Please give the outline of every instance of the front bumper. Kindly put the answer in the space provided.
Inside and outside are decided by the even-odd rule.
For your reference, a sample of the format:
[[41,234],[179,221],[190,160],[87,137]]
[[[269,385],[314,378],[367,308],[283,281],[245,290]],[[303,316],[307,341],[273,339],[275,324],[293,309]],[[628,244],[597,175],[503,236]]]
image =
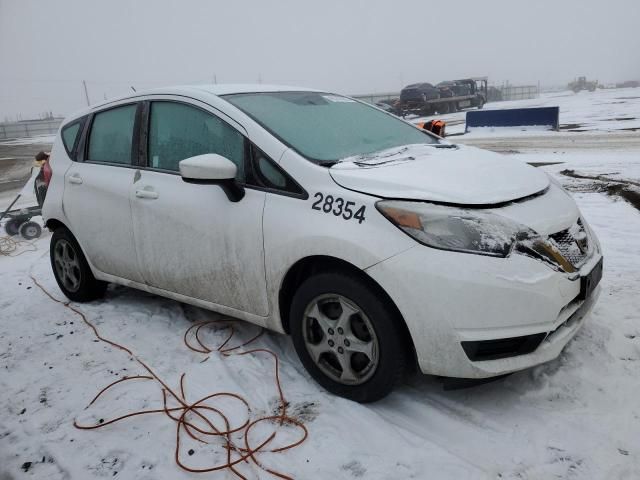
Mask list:
[[[577,300],[580,290],[580,280],[552,269],[540,261],[523,255],[515,254],[506,259],[437,250],[422,246],[415,247],[367,269],[367,273],[383,287],[393,300],[403,316],[413,340],[420,369],[427,374],[464,378],[484,378],[502,375],[540,364],[556,358],[568,342],[577,332],[599,295],[599,286],[585,301]],[[489,360],[472,361],[462,347],[462,342],[474,342],[528,336],[544,333],[542,342],[530,353]],[[589,272],[602,257],[598,250],[580,269],[580,275]]]

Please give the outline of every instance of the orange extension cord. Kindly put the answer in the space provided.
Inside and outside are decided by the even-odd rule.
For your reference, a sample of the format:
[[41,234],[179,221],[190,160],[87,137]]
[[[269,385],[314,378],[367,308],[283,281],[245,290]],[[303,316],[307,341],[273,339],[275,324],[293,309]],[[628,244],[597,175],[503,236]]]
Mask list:
[[[0,236],[0,256],[4,256],[13,257],[21,255],[25,253],[38,250],[35,244],[36,243],[25,240],[16,239],[16,237],[12,237],[7,235],[8,236]],[[30,248],[16,253],[19,247],[27,244]]]
[[[34,283],[52,300],[64,306],[79,316],[99,340],[127,353],[141,365],[149,374],[124,377],[108,385],[98,392],[86,408],[92,405],[111,388],[121,383],[133,380],[154,380],[160,384],[163,398],[163,408],[137,411],[108,420],[102,420],[98,425],[80,425],[74,419],[74,426],[79,429],[87,430],[98,429],[131,417],[148,414],[163,413],[176,424],[175,460],[178,466],[186,471],[194,473],[206,473],[228,469],[241,479],[247,479],[234,467],[242,462],[249,463],[250,460],[262,470],[282,479],[293,479],[288,475],[271,469],[261,464],[255,455],[261,452],[277,453],[285,451],[300,445],[308,437],[308,431],[302,422],[286,414],[287,403],[284,396],[279,377],[279,358],[273,351],[265,348],[256,348],[244,351],[237,351],[253,342],[263,334],[264,330],[242,344],[227,347],[236,332],[232,326],[228,338],[214,350],[224,357],[235,355],[240,356],[251,354],[267,354],[274,359],[274,375],[280,403],[278,415],[263,416],[250,421],[251,407],[242,396],[229,392],[220,392],[211,394],[191,403],[186,401],[184,378],[184,372],[180,378],[180,395],[171,389],[145,362],[140,359],[128,348],[101,336],[97,329],[82,312],[68,302],[64,302],[54,297],[31,275]],[[198,442],[209,444],[206,437],[221,437],[226,451],[226,462],[203,468],[193,468],[184,464],[180,457],[180,443],[184,433]],[[300,429],[300,438],[293,442],[276,448],[266,449],[270,442],[276,437],[277,431],[273,432],[266,440],[256,446],[250,445],[249,434],[256,425],[265,422],[279,426],[290,425]],[[209,400],[222,397],[232,398],[245,406],[247,413],[247,420],[241,425],[232,427],[226,415],[220,410],[205,403]],[[205,321],[193,324],[185,333],[183,339],[186,346],[193,351],[208,355],[214,351],[203,343],[199,334],[203,327],[222,321],[229,322],[225,319]],[[216,428],[205,413],[215,413],[224,423],[225,429]],[[243,433],[244,446],[237,445],[231,440],[231,435]],[[167,402],[168,398],[173,398],[180,406],[169,408]],[[186,417],[190,414],[200,419],[200,425],[196,425]]]

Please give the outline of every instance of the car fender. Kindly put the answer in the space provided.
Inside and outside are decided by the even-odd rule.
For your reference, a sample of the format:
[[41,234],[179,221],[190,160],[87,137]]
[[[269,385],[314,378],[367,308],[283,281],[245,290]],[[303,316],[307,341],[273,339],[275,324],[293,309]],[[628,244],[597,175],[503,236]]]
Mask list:
[[[416,242],[392,225],[375,207],[377,197],[345,189],[332,180],[327,167],[321,167],[310,162],[289,149],[282,158],[281,165],[308,193],[303,197],[272,193],[267,194],[263,218],[266,278],[271,317],[271,328],[282,331],[278,305],[279,291],[286,274],[299,260],[313,256],[325,256],[345,261],[361,270],[365,269],[414,246]],[[351,207],[352,215],[345,211],[347,204]]]

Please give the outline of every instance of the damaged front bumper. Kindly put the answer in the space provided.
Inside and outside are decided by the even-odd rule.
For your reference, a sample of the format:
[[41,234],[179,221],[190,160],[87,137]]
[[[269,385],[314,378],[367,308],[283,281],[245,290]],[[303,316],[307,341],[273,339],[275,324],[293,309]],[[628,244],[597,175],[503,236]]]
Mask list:
[[578,330],[598,298],[600,287],[592,288],[586,298],[581,298],[583,280],[603,258],[594,236],[593,250],[579,268],[570,273],[554,268],[539,259],[517,253],[506,259],[455,253],[417,246],[366,270],[389,294],[402,314],[412,336],[420,369],[425,373],[449,377],[470,378],[485,378],[507,374],[555,359]]

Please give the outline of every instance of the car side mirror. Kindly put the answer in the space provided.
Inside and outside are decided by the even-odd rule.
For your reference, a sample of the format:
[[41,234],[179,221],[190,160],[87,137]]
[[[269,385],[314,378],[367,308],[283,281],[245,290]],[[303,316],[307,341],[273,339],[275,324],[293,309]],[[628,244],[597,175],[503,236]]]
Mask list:
[[185,182],[197,184],[213,184],[218,185],[223,189],[230,201],[235,202],[240,200],[244,197],[245,193],[244,187],[238,183],[235,179],[237,172],[237,166],[230,160],[218,154],[204,154],[185,159],[179,162],[180,175]]

